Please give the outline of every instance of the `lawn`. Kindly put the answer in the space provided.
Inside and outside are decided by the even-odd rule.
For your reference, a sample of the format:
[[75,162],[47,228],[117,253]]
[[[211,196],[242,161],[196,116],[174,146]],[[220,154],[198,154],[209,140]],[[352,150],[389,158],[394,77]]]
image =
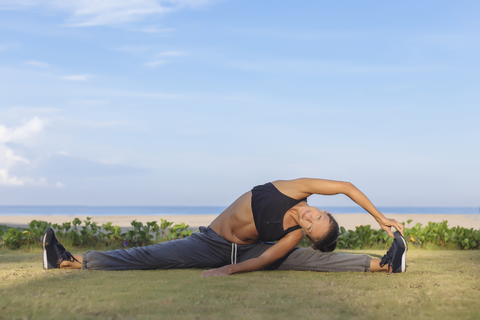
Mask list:
[[[201,270],[97,271],[65,270],[42,270],[41,250],[24,251],[13,251],[3,248],[0,252],[0,319],[47,318],[77,319],[94,318],[129,319],[360,319],[480,319],[480,251],[438,250],[410,249],[407,258],[408,271],[402,274],[344,273],[327,273],[288,271],[263,271],[218,278],[200,278]],[[374,257],[380,257],[385,251],[372,250],[350,251],[369,254]]]

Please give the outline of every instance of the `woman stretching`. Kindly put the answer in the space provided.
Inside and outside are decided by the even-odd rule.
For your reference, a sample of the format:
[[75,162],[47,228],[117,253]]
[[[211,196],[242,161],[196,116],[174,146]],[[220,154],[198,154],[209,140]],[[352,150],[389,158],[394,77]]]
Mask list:
[[[224,211],[207,227],[200,227],[199,232],[187,238],[141,247],[108,251],[89,251],[81,255],[73,256],[57,241],[52,228],[47,228],[43,241],[44,254],[43,261],[45,269],[58,268],[71,268],[93,270],[168,269],[181,268],[213,268],[202,272],[202,276],[222,276],[265,269],[285,270],[340,271],[374,271],[405,272],[405,264],[406,244],[403,238],[403,225],[393,219],[389,219],[376,209],[366,196],[351,183],[330,180],[302,178],[294,180],[280,180],[255,187],[241,196]],[[307,198],[313,194],[326,195],[345,194],[372,215],[379,224],[394,240],[391,248],[382,259],[372,259],[367,256],[331,252],[336,248],[339,231],[338,224],[330,213],[308,205]],[[304,249],[295,248],[301,240],[304,233],[314,245],[310,248]],[[394,235],[391,230],[391,226],[398,230]]]

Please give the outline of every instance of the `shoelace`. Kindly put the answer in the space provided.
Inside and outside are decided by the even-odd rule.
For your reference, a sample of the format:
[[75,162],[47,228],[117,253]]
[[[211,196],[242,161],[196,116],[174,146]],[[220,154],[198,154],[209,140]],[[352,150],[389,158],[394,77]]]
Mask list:
[[380,263],[380,267],[382,267],[386,264],[391,262],[393,258],[393,243],[392,245],[385,255],[382,258]]
[[73,262],[73,260],[78,262],[81,263],[78,260],[59,243],[57,239],[56,241],[56,246],[58,247],[60,254],[61,258],[65,261],[65,260]]

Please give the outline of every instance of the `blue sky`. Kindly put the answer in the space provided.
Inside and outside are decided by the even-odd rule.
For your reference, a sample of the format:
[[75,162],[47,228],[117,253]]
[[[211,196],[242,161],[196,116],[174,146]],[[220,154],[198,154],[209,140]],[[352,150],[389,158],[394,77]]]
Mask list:
[[[480,21],[478,1],[404,1],[395,3],[380,1],[298,1],[180,0],[174,1],[0,0],[0,205],[226,205],[253,186],[272,180],[311,177],[351,181],[378,206],[478,206],[480,185],[480,104]],[[313,205],[352,205],[348,197],[312,197]]]

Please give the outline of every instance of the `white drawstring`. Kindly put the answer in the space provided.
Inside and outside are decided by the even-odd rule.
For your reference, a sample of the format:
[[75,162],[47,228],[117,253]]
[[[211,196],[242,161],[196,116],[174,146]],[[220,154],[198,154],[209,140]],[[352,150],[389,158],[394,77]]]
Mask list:
[[237,245],[236,243],[232,243],[231,261],[231,264],[236,264],[237,258]]

